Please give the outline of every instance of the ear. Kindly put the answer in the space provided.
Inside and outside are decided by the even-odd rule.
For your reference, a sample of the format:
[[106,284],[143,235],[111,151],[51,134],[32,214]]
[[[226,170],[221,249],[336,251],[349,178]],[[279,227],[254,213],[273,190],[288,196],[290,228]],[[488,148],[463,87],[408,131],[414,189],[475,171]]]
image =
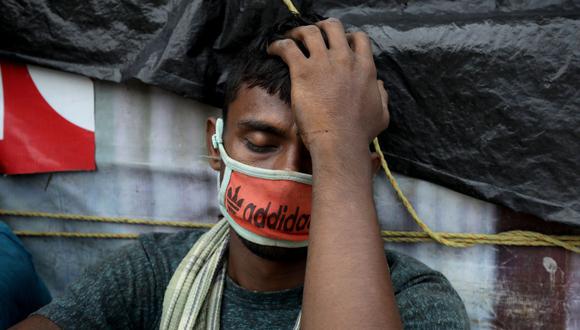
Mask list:
[[208,151],[208,162],[211,168],[216,171],[221,171],[221,160],[218,148],[214,148],[212,141],[212,137],[215,133],[216,129],[216,117],[208,117],[206,124],[206,147]]
[[372,152],[371,155],[371,161],[372,165],[373,175],[376,175],[378,172],[381,166],[381,162],[380,157],[377,152]]

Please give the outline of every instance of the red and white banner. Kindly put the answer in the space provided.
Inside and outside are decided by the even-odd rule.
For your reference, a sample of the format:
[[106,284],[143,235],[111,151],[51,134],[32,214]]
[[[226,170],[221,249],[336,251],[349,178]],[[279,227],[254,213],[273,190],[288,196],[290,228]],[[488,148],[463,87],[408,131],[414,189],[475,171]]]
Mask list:
[[0,60],[0,173],[19,174],[60,171],[95,170],[94,100],[94,93],[92,81],[85,77],[34,66],[17,64]]

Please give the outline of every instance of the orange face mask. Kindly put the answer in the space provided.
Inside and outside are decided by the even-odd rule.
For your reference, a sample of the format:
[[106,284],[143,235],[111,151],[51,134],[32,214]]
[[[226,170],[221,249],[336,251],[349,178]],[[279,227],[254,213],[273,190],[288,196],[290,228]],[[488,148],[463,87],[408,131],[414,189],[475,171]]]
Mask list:
[[230,158],[223,147],[223,121],[219,118],[216,123],[216,133],[212,139],[214,148],[219,148],[220,154],[225,166],[224,176],[221,182],[218,196],[220,211],[238,235],[256,244],[271,246],[288,247],[302,247],[307,246],[311,214],[312,176],[307,174],[297,172],[257,168],[242,163]]

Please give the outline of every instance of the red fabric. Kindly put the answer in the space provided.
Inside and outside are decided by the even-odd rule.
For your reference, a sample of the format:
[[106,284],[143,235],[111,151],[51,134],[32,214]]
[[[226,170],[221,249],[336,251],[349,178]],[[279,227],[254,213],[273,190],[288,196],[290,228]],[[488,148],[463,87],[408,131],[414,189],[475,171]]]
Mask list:
[[308,239],[311,209],[312,186],[288,180],[269,180],[253,177],[237,172],[232,172],[226,191],[225,202],[227,211],[234,221],[244,228],[260,236],[287,241],[304,241]]
[[78,170],[95,170],[94,156],[95,150],[94,133],[77,126],[65,119],[48,104],[38,90],[31,77],[26,66],[6,63],[1,63],[4,94],[4,139],[0,141],[0,172],[8,174],[18,174],[44,172]]

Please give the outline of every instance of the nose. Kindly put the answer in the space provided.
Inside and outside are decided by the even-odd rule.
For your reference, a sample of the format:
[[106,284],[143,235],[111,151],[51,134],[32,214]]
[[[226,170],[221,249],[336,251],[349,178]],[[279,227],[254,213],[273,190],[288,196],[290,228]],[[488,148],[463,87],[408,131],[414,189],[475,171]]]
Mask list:
[[288,171],[292,171],[304,173],[308,174],[312,174],[312,164],[310,154],[308,150],[301,142],[296,142],[298,143],[293,143],[287,146],[285,152],[279,157],[279,162],[275,168],[282,169]]

